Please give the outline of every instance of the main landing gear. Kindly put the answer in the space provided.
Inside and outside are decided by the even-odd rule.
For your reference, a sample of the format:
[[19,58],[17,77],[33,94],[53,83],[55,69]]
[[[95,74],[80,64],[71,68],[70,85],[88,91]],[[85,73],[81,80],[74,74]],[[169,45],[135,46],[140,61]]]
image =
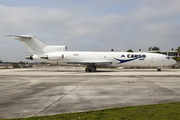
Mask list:
[[96,66],[86,66],[88,67],[84,70],[87,72],[95,72],[96,70]]
[[156,70],[160,72],[161,70],[161,68],[156,68],[158,69]]

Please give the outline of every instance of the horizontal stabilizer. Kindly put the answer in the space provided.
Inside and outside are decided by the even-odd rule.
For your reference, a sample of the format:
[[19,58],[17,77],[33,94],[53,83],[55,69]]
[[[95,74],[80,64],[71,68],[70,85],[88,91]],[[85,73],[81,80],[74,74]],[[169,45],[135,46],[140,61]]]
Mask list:
[[67,50],[67,46],[55,46],[49,45],[49,46],[45,44],[38,39],[33,35],[7,35],[5,36],[9,36],[13,39],[16,39],[21,41],[24,46],[33,54],[42,54],[54,52],[64,51]]
[[9,36],[13,39],[16,39],[21,41],[24,46],[33,54],[38,54],[36,53],[41,54],[45,53],[44,52],[43,50],[46,46],[46,44],[45,44],[39,40],[33,35],[7,35],[5,36]]

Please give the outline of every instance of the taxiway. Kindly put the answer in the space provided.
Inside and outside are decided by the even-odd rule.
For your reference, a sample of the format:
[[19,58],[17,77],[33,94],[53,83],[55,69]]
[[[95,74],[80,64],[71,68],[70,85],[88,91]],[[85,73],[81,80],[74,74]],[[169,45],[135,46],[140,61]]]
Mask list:
[[84,72],[84,68],[78,67],[60,67],[58,71],[56,67],[24,68],[26,69],[0,69],[0,118],[18,118],[34,116],[54,115],[55,114],[67,113],[85,111],[116,107],[128,106],[141,105],[162,103],[173,102],[180,102],[180,69],[164,69],[163,68],[161,72],[157,72],[156,69],[98,69],[98,72],[88,73]]

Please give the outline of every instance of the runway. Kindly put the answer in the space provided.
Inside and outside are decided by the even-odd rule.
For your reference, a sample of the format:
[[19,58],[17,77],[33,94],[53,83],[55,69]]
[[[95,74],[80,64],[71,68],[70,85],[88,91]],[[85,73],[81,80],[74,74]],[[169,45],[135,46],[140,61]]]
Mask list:
[[35,116],[53,115],[58,114],[85,111],[116,107],[128,106],[141,105],[162,103],[173,102],[180,102],[180,69],[164,69],[163,68],[161,72],[157,72],[156,69],[98,69],[98,72],[86,73],[82,67],[71,67],[69,66],[65,67],[60,67],[58,71],[56,67],[25,68],[19,69],[0,69],[0,118],[15,118]]

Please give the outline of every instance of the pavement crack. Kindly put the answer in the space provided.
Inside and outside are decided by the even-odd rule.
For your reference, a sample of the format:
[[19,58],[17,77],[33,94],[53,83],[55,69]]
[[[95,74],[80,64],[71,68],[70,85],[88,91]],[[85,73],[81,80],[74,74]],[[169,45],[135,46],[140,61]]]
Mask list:
[[47,106],[42,110],[33,116],[38,116],[40,114],[44,111],[51,107],[52,105],[56,103],[62,99],[75,90],[84,84],[84,83],[89,81],[90,80],[85,80],[87,81],[84,81],[77,86],[73,89],[69,91],[69,92],[65,94],[61,97],[49,105]]

